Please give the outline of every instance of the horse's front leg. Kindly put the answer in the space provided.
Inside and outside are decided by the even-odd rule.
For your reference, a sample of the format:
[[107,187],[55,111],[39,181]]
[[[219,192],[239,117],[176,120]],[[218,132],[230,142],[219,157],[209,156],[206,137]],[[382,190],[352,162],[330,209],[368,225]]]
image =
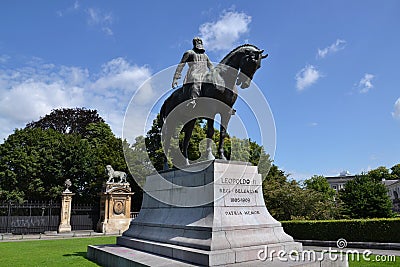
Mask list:
[[196,119],[194,119],[190,121],[184,126],[184,138],[183,142],[182,151],[185,161],[185,165],[189,165],[188,152],[188,148],[190,139],[192,135],[193,130],[195,125]]
[[224,147],[223,149],[224,144],[224,140],[227,134],[226,128],[227,128],[231,115],[232,114],[221,114],[221,118],[220,133],[220,139],[218,149],[218,156],[223,160],[227,160],[224,154]]
[[213,154],[212,153],[212,146],[213,140],[212,140],[214,133],[214,120],[212,119],[207,119],[207,130],[206,134],[207,140],[206,154],[207,160],[214,160],[215,158]]

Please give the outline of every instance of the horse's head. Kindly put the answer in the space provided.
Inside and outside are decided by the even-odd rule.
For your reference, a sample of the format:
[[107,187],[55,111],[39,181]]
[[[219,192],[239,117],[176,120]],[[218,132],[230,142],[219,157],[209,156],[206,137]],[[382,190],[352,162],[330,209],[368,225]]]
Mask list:
[[237,79],[236,84],[237,85],[244,89],[249,87],[252,79],[253,79],[254,74],[261,66],[261,60],[267,57],[268,55],[269,54],[263,55],[264,50],[260,50],[253,47],[249,47],[245,49],[245,50],[239,66],[240,72]]

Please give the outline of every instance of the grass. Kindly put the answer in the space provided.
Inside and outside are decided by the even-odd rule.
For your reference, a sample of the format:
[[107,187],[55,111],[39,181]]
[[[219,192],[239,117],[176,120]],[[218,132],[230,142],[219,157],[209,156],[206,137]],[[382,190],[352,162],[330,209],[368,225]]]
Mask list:
[[0,242],[0,266],[49,266],[99,266],[86,258],[87,246],[89,245],[116,244],[116,236],[109,236],[107,237],[81,238],[50,240],[19,241],[9,242]]
[[[98,265],[86,259],[87,245],[115,244],[117,239],[113,236],[109,236],[107,237],[81,238],[50,240],[14,241],[15,242],[0,242],[0,266],[42,266],[96,266]],[[370,261],[363,260],[361,255],[359,261],[349,259],[349,267],[359,267],[357,266],[368,267],[400,266],[400,257],[396,256],[395,261],[387,258],[384,261],[375,255],[370,255]]]
[[369,261],[364,260],[362,256],[360,254],[360,259],[359,261],[353,260],[351,260],[351,256],[349,256],[349,267],[359,267],[357,266],[363,267],[367,266],[368,267],[377,267],[396,266],[400,266],[400,257],[396,255],[395,259],[391,258],[389,258],[386,256],[372,255],[369,257]]

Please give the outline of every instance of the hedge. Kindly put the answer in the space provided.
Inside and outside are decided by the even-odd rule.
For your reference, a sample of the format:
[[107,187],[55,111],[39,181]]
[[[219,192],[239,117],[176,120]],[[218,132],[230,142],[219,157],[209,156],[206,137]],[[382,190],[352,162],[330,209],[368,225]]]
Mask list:
[[283,221],[282,224],[286,233],[290,235],[295,239],[300,240],[311,240],[334,241],[344,237],[347,241],[360,242],[370,242],[393,243],[400,243],[400,218],[393,218],[389,219],[366,219],[344,220],[332,220],[310,221]]

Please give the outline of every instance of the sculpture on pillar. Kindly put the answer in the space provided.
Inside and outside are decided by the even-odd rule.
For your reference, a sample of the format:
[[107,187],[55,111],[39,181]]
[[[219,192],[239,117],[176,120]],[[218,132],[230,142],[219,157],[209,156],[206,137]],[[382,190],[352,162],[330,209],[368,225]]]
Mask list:
[[110,164],[105,167],[108,178],[107,180],[103,185],[103,192],[100,193],[100,219],[97,225],[97,231],[105,233],[121,233],[129,228],[130,219],[131,197],[134,193],[131,192],[130,184],[126,181],[127,173],[120,171],[115,171]]
[[70,179],[66,179],[64,183],[65,188],[64,193],[70,193],[72,192],[68,189],[72,186],[72,181],[71,183]]
[[119,178],[119,181],[116,183],[127,183],[126,176],[127,176],[125,172],[119,171],[114,171],[114,170],[111,165],[107,165],[106,167],[106,171],[109,178],[108,177],[107,183],[115,183],[114,177],[115,178]]

